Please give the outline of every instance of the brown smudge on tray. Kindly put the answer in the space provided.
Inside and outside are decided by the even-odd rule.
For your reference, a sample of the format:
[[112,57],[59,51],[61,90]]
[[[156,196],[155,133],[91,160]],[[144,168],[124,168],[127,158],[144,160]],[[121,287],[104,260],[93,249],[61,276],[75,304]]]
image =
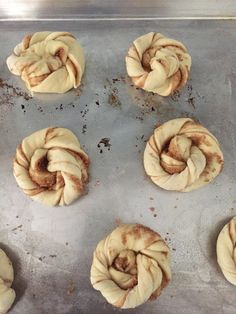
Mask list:
[[[29,101],[32,97],[32,96],[25,92],[24,92],[19,88],[12,85],[0,78],[0,89],[2,89],[2,91],[0,97],[0,105],[1,109],[0,120],[3,120],[9,111],[13,108],[15,104],[14,99],[17,97],[22,97],[25,101]],[[23,112],[24,114],[26,111],[25,105],[22,104],[20,108],[24,111]]]
[[42,261],[47,257],[45,256],[37,258],[41,261]]
[[[141,142],[141,144],[142,146],[143,143],[146,144],[147,140],[144,136],[144,134],[140,136],[141,137],[136,136],[136,141]],[[137,144],[140,144],[140,143],[136,144],[135,143],[135,147],[137,148],[140,146]]]
[[154,112],[158,112],[160,111],[160,107],[164,104],[163,109],[167,109],[166,108],[165,102],[163,98],[157,94],[152,93],[144,91],[144,90],[137,88],[130,87],[130,93],[133,99],[134,105],[142,109],[142,113],[143,115],[150,114]]
[[0,78],[0,88],[6,88],[8,94],[10,90],[12,92],[12,96],[15,96],[22,97],[27,101],[33,98],[32,96],[25,92],[24,92],[17,87],[15,87],[12,85],[8,83],[7,82]]
[[[119,77],[111,79],[106,79],[106,84],[104,85],[105,91],[104,89],[104,94],[108,96],[108,103],[114,107],[118,105],[117,99],[118,91],[116,87],[114,88],[115,85],[120,87],[121,82],[124,82],[129,90],[130,94],[133,99],[133,103],[137,108],[141,108],[140,112],[135,114],[133,118],[141,122],[143,122],[146,116],[154,113],[155,112],[162,115],[166,114],[170,114],[176,111],[172,106],[168,106],[164,100],[165,99],[157,94],[150,93],[138,88],[134,88],[128,76],[125,77]],[[176,101],[180,94],[177,91],[173,96]]]
[[[119,107],[121,106],[121,102],[118,96],[118,90],[114,85],[118,82],[124,81],[124,78],[122,77],[118,78],[113,78],[111,82],[111,80],[107,78],[106,80],[106,84],[104,84],[104,90],[105,88],[104,94],[107,95],[108,99],[107,100],[109,105],[110,105],[113,107]],[[98,106],[97,102],[96,103]]]
[[119,76],[121,77],[112,78],[112,83],[114,84],[118,82],[122,82],[125,83],[126,81],[126,80],[125,76]]
[[21,109],[22,109],[24,113],[26,113],[25,106],[26,105],[21,104]]
[[67,290],[67,294],[68,296],[72,294],[74,291],[75,293],[76,286],[75,288],[75,284],[72,282],[71,281],[68,285]]
[[167,232],[165,237],[164,238],[165,242],[169,243],[167,244],[170,245],[171,245],[171,239],[169,233]]
[[82,134],[85,134],[87,130],[87,125],[85,123],[82,128]]
[[142,109],[145,110],[145,113],[151,113],[155,111],[159,107],[160,103],[159,96],[154,94],[148,94],[144,96],[144,104],[141,106],[145,107]]
[[152,214],[155,219],[157,216],[156,212],[156,208],[154,207],[150,207],[149,210]]
[[[80,112],[82,116],[82,118],[85,118],[85,117],[89,111],[88,107],[87,109],[86,107],[85,109],[80,111]],[[86,106],[87,108],[87,105]],[[86,120],[87,119],[85,119],[85,120]]]
[[190,83],[187,87],[188,95],[188,99],[187,101],[190,106],[191,106],[195,109],[196,109],[195,104],[195,97],[193,95],[193,88],[191,84]]
[[188,97],[188,103],[195,109],[194,99],[196,99],[194,97],[190,97],[189,99]]
[[60,104],[59,106],[54,109],[62,111],[63,109],[63,104]]
[[136,120],[143,121],[144,119],[144,118],[140,116],[136,116],[135,118]]
[[104,149],[105,147],[109,150],[107,151],[110,151],[111,147],[112,146],[110,142],[110,138],[102,138],[97,145],[98,148],[100,148],[100,153],[104,152],[103,151],[101,148],[103,147]]
[[64,105],[66,107],[70,107],[75,108],[76,105],[72,102],[71,102],[67,104],[62,105],[64,104],[61,104],[55,107],[55,110],[60,110],[61,112],[64,108]]
[[84,82],[81,82],[80,86],[76,89],[76,94],[77,96],[81,96],[82,93],[84,88]]
[[121,105],[121,103],[116,93],[115,89],[113,89],[111,93],[108,96],[108,104],[109,104],[113,107],[120,107]]
[[114,83],[121,81],[118,79],[120,78],[113,78],[112,81]]
[[170,96],[173,101],[178,102],[181,96],[180,92],[178,91],[174,91],[176,92],[172,92],[174,93]]
[[42,107],[40,106],[37,107],[37,112],[38,110],[41,114],[42,113],[44,112]]

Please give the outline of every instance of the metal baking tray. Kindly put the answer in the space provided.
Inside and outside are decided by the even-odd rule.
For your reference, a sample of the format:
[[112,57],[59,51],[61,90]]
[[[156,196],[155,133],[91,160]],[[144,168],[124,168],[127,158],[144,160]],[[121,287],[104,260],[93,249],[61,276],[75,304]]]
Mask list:
[[[120,222],[130,223],[137,222],[148,226],[159,232],[168,242],[172,252],[172,263],[173,279],[158,299],[128,312],[137,314],[204,313],[235,313],[235,288],[225,280],[217,265],[215,250],[216,237],[226,221],[236,214],[236,102],[236,55],[235,44],[236,40],[235,21],[231,20],[134,20],[100,21],[96,20],[70,21],[0,22],[1,31],[0,86],[0,243],[12,259],[16,274],[14,284],[17,294],[17,300],[10,313],[17,314],[30,314],[121,313],[106,302],[101,294],[92,288],[89,277],[93,251],[98,242]],[[60,126],[69,128],[78,136],[85,150],[91,158],[89,193],[68,207],[47,207],[31,200],[18,188],[12,173],[12,160],[17,146],[24,137],[37,130],[50,126]],[[176,117],[192,117],[208,128],[219,139],[225,158],[224,170],[214,182],[199,190],[185,194],[165,191],[157,187],[146,177],[143,167],[143,153],[146,143],[156,124]],[[66,30],[72,32],[80,41],[86,53],[86,70],[81,88],[61,95],[34,94],[33,99],[19,78],[9,74],[5,61],[13,48],[25,35],[40,30]],[[127,77],[124,59],[131,42],[137,37],[150,31],[158,31],[181,41],[189,48],[193,62],[190,81],[183,90],[171,97],[164,98],[135,88]]]

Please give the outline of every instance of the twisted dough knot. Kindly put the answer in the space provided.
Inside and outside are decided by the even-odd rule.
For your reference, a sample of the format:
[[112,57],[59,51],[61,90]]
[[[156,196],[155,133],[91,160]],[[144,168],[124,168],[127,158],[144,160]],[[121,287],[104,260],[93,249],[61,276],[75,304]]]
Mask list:
[[187,82],[191,65],[191,58],[187,51],[186,47],[181,43],[175,40],[166,37],[159,33],[150,32],[138,38],[134,41],[132,46],[129,50],[126,59],[127,72],[135,85],[147,91],[153,92],[163,96],[168,96],[176,90],[180,90]]
[[216,249],[217,249],[217,260],[220,267],[224,275],[228,281],[234,285],[236,285],[236,217],[235,217],[228,223],[227,223],[221,231],[218,237]]
[[136,224],[124,224],[115,229],[114,231],[98,244],[93,256],[93,261],[91,269],[91,282],[94,288],[100,291],[107,301],[117,307],[124,308],[133,308],[145,302],[149,299],[154,299],[159,296],[162,290],[167,284],[171,278],[170,261],[170,252],[168,247],[159,234],[142,225]]
[[220,149],[217,139],[205,128],[201,125],[188,118],[180,118],[171,120],[156,128],[153,135],[150,138],[146,146],[144,154],[144,163],[145,171],[155,184],[167,190],[173,190],[187,192],[201,187],[213,180],[220,172],[223,166],[223,155]]
[[88,180],[88,171],[89,159],[85,152],[80,148],[80,144],[77,138],[70,130],[63,128],[48,128],[36,132],[24,139],[17,149],[14,161],[14,175],[18,184],[23,190],[28,195],[32,198],[48,205],[68,205],[76,199],[80,197]]
[[10,260],[2,249],[0,249],[0,314],[5,314],[9,310],[13,303],[15,299],[15,292],[11,287],[12,283],[14,279],[14,275],[13,268],[12,264]]
[[63,93],[73,88],[79,87],[84,70],[85,64],[84,53],[79,43],[72,34],[65,32],[38,32],[31,35],[25,36],[21,43],[16,46],[12,55],[7,58],[7,64],[9,69],[13,74],[21,76],[28,89],[35,92],[58,93]]

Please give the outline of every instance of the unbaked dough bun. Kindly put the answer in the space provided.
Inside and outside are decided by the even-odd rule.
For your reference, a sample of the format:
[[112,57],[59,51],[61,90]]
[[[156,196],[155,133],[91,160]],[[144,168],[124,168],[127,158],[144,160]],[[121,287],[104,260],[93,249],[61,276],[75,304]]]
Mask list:
[[51,127],[36,132],[25,138],[16,150],[16,154],[13,165],[14,175],[19,186],[25,193],[33,199],[51,206],[60,205],[68,205],[81,196],[88,180],[88,173],[89,159],[87,155],[81,148],[80,143],[76,136],[69,130],[65,128]]
[[191,65],[191,58],[186,48],[183,44],[176,40],[168,38],[159,33],[151,32],[142,36],[141,36],[135,40],[130,48],[126,57],[126,64],[127,72],[136,86],[150,92],[156,93],[162,96],[167,96],[184,87],[188,79]]
[[217,260],[220,267],[226,279],[232,284],[236,286],[236,217],[235,217],[229,221],[224,227],[221,231],[218,237],[217,242],[216,248],[217,252]]
[[155,184],[166,190],[172,190],[184,192],[188,192],[192,190],[197,189],[211,182],[220,172],[223,166],[223,155],[217,140],[207,129],[200,124],[189,118],[177,118],[169,121],[157,127],[147,143],[144,153],[144,167],[147,174]]
[[22,42],[15,47],[13,53],[7,59],[7,64],[10,71],[14,74],[20,76],[25,83],[28,89],[33,92],[48,93],[64,93],[72,88],[76,88],[80,85],[85,66],[85,60],[83,51],[77,39],[71,34],[67,32],[51,32],[46,31],[42,32],[37,32],[33,34],[27,35],[23,38]]
[[99,242],[93,255],[93,260],[91,270],[91,283],[96,290],[99,290],[108,302],[115,306],[123,309],[130,308],[135,308],[148,300],[152,300],[158,297],[163,289],[171,279],[170,258],[170,251],[167,245],[160,235],[147,227],[137,224],[122,224],[109,234],[106,238]]
[[0,314],[4,314],[8,312],[14,302],[16,296],[15,291],[11,288],[14,278],[14,273],[12,264],[10,260],[3,250],[0,247]]

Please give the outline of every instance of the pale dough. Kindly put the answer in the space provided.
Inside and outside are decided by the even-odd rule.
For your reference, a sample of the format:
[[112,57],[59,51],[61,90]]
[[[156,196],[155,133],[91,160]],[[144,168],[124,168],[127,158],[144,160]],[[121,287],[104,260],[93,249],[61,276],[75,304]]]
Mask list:
[[81,149],[79,140],[70,130],[63,128],[51,127],[36,132],[24,139],[17,149],[13,165],[14,175],[19,186],[23,191],[33,199],[48,205],[68,205],[81,196],[88,180],[88,173],[89,159],[86,153]]
[[15,292],[11,287],[12,283],[14,279],[14,273],[12,264],[10,260],[3,250],[1,248],[0,251],[0,314],[4,314],[8,312],[14,302],[16,296]]
[[220,172],[223,166],[223,155],[217,140],[208,130],[198,123],[189,118],[177,118],[169,121],[157,127],[147,143],[144,153],[144,167],[147,174],[155,184],[166,190],[172,190],[186,192],[202,187],[212,181]]
[[115,306],[123,309],[128,308],[133,308],[138,306],[150,299],[154,299],[159,296],[162,290],[171,279],[170,258],[170,251],[167,245],[160,235],[147,227],[137,224],[123,224],[118,227],[110,234],[98,244],[93,256],[93,261],[91,269],[91,283],[96,290],[99,290],[109,303]]
[[217,252],[217,260],[220,267],[226,279],[232,284],[236,286],[236,217],[235,217],[228,222],[221,231],[218,237],[217,242],[216,248]]
[[31,92],[52,93],[64,93],[74,87],[75,88],[80,85],[85,66],[85,60],[83,51],[78,41],[73,35],[67,32],[38,32],[24,37],[21,43],[20,43],[14,48],[14,52],[7,59],[7,64],[9,69],[13,74],[21,76],[27,87]]
[[178,41],[166,37],[159,33],[151,32],[142,36],[141,36],[134,41],[126,57],[126,64],[127,72],[136,86],[150,92],[156,93],[162,96],[167,96],[177,90],[180,90],[186,83],[188,79],[191,65],[191,58],[185,46]]

